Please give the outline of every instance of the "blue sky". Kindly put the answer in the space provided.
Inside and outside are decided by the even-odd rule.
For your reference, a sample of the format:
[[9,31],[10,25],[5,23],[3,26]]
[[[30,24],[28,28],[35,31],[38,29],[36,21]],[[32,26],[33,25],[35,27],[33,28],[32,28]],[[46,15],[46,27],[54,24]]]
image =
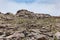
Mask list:
[[32,3],[36,1],[37,0],[12,0],[19,3]]
[[36,13],[43,13],[52,15],[56,16],[60,16],[60,0],[0,0],[0,12],[5,12],[3,13],[10,12],[11,12],[15,14],[17,10],[24,9],[28,9],[26,10],[32,11]]
[[37,2],[41,3],[54,3],[56,1],[54,0],[12,0],[12,1],[20,3],[31,3],[39,1]]

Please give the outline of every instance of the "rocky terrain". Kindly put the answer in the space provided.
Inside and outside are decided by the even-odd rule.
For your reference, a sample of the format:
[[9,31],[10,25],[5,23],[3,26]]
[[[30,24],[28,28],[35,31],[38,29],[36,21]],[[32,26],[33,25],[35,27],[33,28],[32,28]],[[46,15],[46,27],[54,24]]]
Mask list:
[[48,14],[38,13],[31,12],[27,10],[23,9],[22,10],[18,10],[16,13],[16,14],[11,13],[9,12],[5,14],[1,12],[0,13],[0,40],[60,40],[60,17],[58,16],[52,16]]

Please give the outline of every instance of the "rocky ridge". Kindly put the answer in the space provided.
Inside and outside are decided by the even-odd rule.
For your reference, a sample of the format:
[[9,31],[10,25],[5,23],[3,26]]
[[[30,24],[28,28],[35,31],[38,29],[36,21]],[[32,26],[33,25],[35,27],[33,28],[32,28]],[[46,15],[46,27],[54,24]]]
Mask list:
[[0,40],[60,40],[60,17],[58,16],[59,17],[48,15],[50,14],[46,14],[38,13],[40,14],[32,12],[31,12],[27,10],[23,9],[22,10],[18,10],[14,16],[14,14],[9,12],[5,14],[0,12]]

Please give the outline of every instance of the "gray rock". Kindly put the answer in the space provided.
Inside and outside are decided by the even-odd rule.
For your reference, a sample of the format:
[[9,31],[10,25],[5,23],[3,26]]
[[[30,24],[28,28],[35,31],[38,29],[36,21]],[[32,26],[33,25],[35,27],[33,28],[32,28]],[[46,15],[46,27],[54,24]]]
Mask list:
[[55,35],[55,37],[59,40],[60,40],[60,32],[56,32]]
[[44,37],[40,38],[36,39],[38,40],[48,40]]
[[53,33],[51,32],[46,32],[48,33],[44,33],[44,35],[51,37],[53,37]]
[[47,36],[40,34],[38,34],[34,37],[37,39],[44,37],[45,38]]
[[33,32],[40,33],[40,29],[29,29],[30,32]]

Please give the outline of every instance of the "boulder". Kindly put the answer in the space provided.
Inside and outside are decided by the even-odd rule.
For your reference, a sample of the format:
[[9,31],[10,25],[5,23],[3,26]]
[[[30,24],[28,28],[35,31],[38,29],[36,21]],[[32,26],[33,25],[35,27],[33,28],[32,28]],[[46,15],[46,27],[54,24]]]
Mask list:
[[60,32],[56,32],[55,35],[55,37],[59,40],[60,40]]
[[40,29],[29,29],[30,32],[33,32],[40,33]]
[[33,37],[36,39],[40,39],[45,38],[47,40],[47,39],[46,35],[40,34],[38,34]]
[[38,40],[48,40],[44,37],[40,38],[36,39]]
[[15,32],[15,33],[11,35],[6,37],[7,38],[19,37],[25,37],[23,33],[19,33]]

